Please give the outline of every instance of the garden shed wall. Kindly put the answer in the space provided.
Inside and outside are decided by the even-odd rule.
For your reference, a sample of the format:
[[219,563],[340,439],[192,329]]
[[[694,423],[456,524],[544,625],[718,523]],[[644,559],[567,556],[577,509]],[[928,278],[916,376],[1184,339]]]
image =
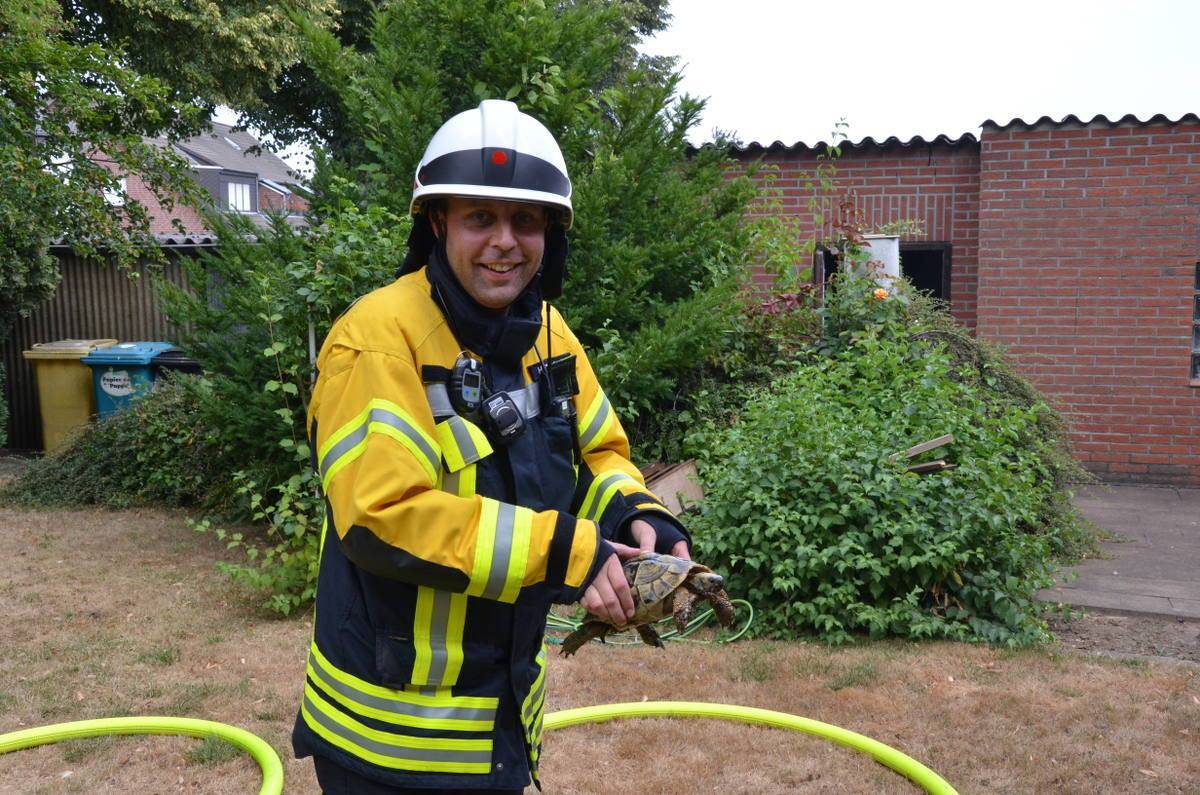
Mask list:
[[[915,218],[924,222],[925,235],[901,243],[940,242],[951,244],[951,312],[981,337],[999,343],[1069,420],[1077,457],[1104,480],[1200,487],[1200,208],[1200,118],[1190,114],[1182,118],[1064,120],[985,122],[981,137],[864,141],[843,145],[835,177],[840,193],[852,190],[870,225]],[[831,238],[832,229],[816,230],[802,176],[814,172],[822,146],[775,144],[738,147],[734,155],[744,162],[760,159],[773,167],[781,205],[771,210],[799,220],[801,237]]]
[[1197,263],[1200,259],[1200,119],[1142,123],[1129,117],[1113,124],[1106,120],[985,124],[981,140],[978,315],[978,335],[1006,346],[1024,372],[1060,407],[1070,421],[1077,454],[1089,468],[1107,480],[1200,486],[1200,379],[1192,380],[1193,330],[1197,321]]

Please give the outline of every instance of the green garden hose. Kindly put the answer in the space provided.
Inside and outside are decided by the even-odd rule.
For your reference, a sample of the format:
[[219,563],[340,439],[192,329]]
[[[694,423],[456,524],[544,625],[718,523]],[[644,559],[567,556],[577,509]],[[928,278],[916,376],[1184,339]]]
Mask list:
[[703,717],[770,726],[813,735],[871,755],[877,761],[904,776],[933,795],[957,795],[956,790],[936,773],[911,757],[868,737],[833,725],[777,711],[733,705],[697,702],[652,701],[610,704],[569,709],[545,714],[544,729],[551,730],[587,723],[596,723],[623,717]]
[[[673,640],[700,643],[729,643],[739,639],[749,630],[754,618],[754,610],[748,601],[733,598],[732,603],[742,608],[745,616],[744,622],[738,630],[729,635],[720,637],[712,641],[699,641],[687,637],[707,623],[715,615],[710,607],[695,615],[681,633],[673,627],[673,617],[668,616],[658,621],[655,625],[669,625],[673,628],[658,630],[659,637],[665,641]],[[571,632],[581,627],[581,622],[551,613],[547,620],[547,628],[556,631]],[[639,638],[625,640],[610,638],[603,642],[619,645],[637,645],[643,643]],[[554,638],[548,638],[548,643],[559,644],[561,640]]]
[[272,747],[262,739],[243,729],[213,721],[175,717],[141,716],[97,719],[62,723],[22,730],[0,735],[0,754],[63,741],[110,735],[182,735],[203,738],[219,738],[248,753],[261,767],[263,780],[258,795],[281,795],[283,783],[283,770],[281,761]]

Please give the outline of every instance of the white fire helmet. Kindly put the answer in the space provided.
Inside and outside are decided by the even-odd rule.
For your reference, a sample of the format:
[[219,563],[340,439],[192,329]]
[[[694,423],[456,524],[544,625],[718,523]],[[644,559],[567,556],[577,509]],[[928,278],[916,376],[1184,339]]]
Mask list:
[[571,184],[560,148],[549,130],[533,117],[521,112],[515,103],[501,100],[483,100],[477,108],[459,113],[444,123],[430,141],[416,171],[410,210],[414,215],[420,214],[424,198],[451,196],[481,197],[543,204],[561,209],[563,226],[569,228],[572,221]]

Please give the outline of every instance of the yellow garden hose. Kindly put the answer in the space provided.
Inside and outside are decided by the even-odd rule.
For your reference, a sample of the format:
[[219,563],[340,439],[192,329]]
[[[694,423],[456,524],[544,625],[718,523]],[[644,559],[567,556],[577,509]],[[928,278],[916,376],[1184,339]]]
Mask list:
[[[701,717],[776,727],[824,738],[870,755],[877,761],[906,777],[932,795],[958,795],[952,786],[933,771],[914,759],[869,737],[829,724],[777,711],[733,705],[701,702],[652,701],[610,704],[576,708],[547,713],[544,718],[544,730],[551,730],[627,717]],[[245,730],[213,721],[171,717],[121,717],[70,722],[23,730],[0,735],[0,754],[68,740],[110,735],[154,734],[183,735],[204,738],[215,737],[226,741],[251,755],[260,766],[264,778],[258,795],[281,795],[283,782],[282,763],[273,748],[260,738]]]
[[213,721],[174,717],[141,716],[109,718],[69,722],[22,730],[0,735],[0,754],[63,741],[109,735],[182,735],[203,738],[219,738],[248,753],[261,766],[263,781],[258,795],[281,795],[283,783],[283,769],[280,759],[272,747],[262,739],[243,729]]
[[866,736],[829,724],[777,711],[733,705],[697,702],[650,701],[611,704],[569,709],[545,714],[544,729],[549,730],[625,717],[698,717],[720,719],[775,727],[817,736],[869,754],[877,761],[906,777],[929,793],[936,795],[957,795],[956,790],[936,773],[911,757]]

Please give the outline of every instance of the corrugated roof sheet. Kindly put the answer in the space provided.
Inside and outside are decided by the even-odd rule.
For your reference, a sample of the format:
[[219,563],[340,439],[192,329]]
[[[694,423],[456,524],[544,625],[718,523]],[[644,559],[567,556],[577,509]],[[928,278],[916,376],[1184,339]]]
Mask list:
[[204,231],[184,234],[176,233],[162,233],[154,236],[157,243],[166,248],[179,248],[202,247],[215,246],[218,242],[217,235]]
[[[869,136],[853,142],[848,141],[840,144],[841,149],[888,148],[892,147],[909,148],[921,146],[944,145],[950,146],[977,145],[979,141],[973,133],[964,133],[955,138],[942,134],[930,139],[915,135],[906,140],[893,135],[881,141]],[[811,144],[799,141],[789,145],[777,140],[768,145],[758,142],[733,146],[732,150],[737,153],[814,151],[821,150],[830,145],[825,142],[818,142]]]
[[[1200,117],[1195,113],[1187,113],[1173,119],[1165,114],[1156,114],[1144,120],[1133,114],[1127,114],[1116,119],[1110,119],[1102,114],[1097,114],[1087,121],[1073,114],[1069,114],[1057,120],[1050,116],[1043,116],[1033,121],[1026,121],[1018,116],[1003,124],[991,118],[981,124],[981,128],[997,131],[1013,128],[1031,129],[1041,126],[1061,127],[1070,126],[1087,126],[1097,124],[1116,126],[1131,124],[1142,126],[1165,123],[1200,122]],[[973,133],[964,133],[955,138],[943,133],[931,139],[918,135],[905,140],[895,136],[880,140],[869,136],[853,142],[843,142],[840,148],[852,150],[874,148],[880,149],[892,147],[909,148],[916,146],[944,145],[948,146],[977,145],[979,140]],[[731,147],[736,154],[775,152],[815,151],[824,149],[828,145],[825,141],[809,144],[799,141],[789,145],[777,140],[769,144],[755,142]]]
[[1074,126],[1088,126],[1099,123],[1108,126],[1116,126],[1130,124],[1141,126],[1164,123],[1174,124],[1186,121],[1195,122],[1200,121],[1200,116],[1194,113],[1187,113],[1173,119],[1166,115],[1160,113],[1143,120],[1134,114],[1127,114],[1111,121],[1105,114],[1098,114],[1086,121],[1073,114],[1068,114],[1058,121],[1050,116],[1043,116],[1032,122],[1016,117],[1003,124],[990,118],[980,126],[988,129],[1003,130],[1018,127],[1030,129],[1044,125],[1053,127]]

